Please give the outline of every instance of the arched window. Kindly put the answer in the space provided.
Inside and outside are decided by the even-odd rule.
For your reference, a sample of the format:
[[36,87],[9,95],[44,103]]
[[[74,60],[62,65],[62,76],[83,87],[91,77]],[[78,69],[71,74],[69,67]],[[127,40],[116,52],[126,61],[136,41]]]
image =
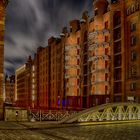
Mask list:
[[136,3],[136,11],[140,10],[139,9],[139,3]]
[[130,12],[130,8],[131,7],[127,8],[127,16],[130,15],[131,11]]
[[131,13],[133,13],[137,10],[135,10],[135,5],[132,5],[131,8]]

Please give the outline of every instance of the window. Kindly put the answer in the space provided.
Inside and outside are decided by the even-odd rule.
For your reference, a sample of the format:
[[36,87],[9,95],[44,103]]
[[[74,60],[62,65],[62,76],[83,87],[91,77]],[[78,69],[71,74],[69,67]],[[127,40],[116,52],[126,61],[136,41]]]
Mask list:
[[131,13],[134,13],[135,11],[135,5],[132,5],[131,9]]
[[95,76],[96,75],[92,76],[92,81],[95,82]]
[[131,83],[130,85],[130,89],[131,91],[135,91],[136,89],[136,83]]
[[86,95],[87,93],[87,86],[84,86],[83,89],[83,94]]
[[115,27],[121,24],[121,12],[119,11],[117,11],[114,13],[113,22],[114,27]]
[[122,39],[121,38],[121,28],[118,28],[114,30],[114,40]]
[[109,25],[107,20],[105,23],[105,29],[108,29]]
[[98,9],[96,7],[95,12],[95,16],[99,15],[98,14]]
[[135,61],[137,56],[135,51],[132,51],[131,54],[131,60],[134,61]]
[[121,41],[117,41],[119,42],[115,42],[114,45],[114,54],[122,52],[121,51]]
[[105,77],[105,81],[108,81],[108,74],[106,72]]
[[93,70],[95,70],[95,64],[93,64],[92,67]]
[[136,23],[131,23],[130,27],[131,31],[131,32],[136,31]]
[[108,55],[109,53],[109,48],[105,48],[105,55]]
[[114,85],[114,94],[121,93],[122,91],[122,83],[120,82],[115,82]]
[[131,7],[127,8],[127,15],[130,15],[131,11],[130,12],[130,8]]
[[136,38],[137,37],[133,36],[131,38],[131,46],[135,46],[136,44]]
[[77,75],[81,74],[80,73],[80,70],[78,68],[77,70]]
[[136,10],[139,10],[139,3],[136,3]]
[[80,50],[78,48],[77,53],[78,56],[80,54]]
[[77,83],[79,86],[80,81],[79,83],[79,79],[77,79]]
[[116,81],[121,80],[121,76],[122,72],[121,68],[117,68],[119,69],[115,69],[114,72],[114,80]]
[[81,64],[80,63],[79,58],[77,61],[77,65]]
[[77,44],[80,44],[80,38],[77,38]]
[[116,55],[114,58],[114,66],[117,67],[121,66],[122,62],[122,56],[120,55]]
[[137,68],[134,64],[132,67],[131,65],[131,75],[134,76],[137,74]]
[[105,68],[108,68],[109,64],[108,61],[105,61]]
[[105,86],[105,94],[108,94],[108,86]]
[[105,36],[105,42],[109,42],[109,37],[107,36]]

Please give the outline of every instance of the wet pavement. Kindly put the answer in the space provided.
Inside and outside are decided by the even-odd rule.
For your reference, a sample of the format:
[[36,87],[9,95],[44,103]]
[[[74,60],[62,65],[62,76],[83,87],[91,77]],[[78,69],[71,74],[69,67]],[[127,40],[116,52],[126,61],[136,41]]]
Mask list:
[[[22,123],[22,124],[14,122],[0,122],[0,140],[140,140],[140,123],[134,123],[114,124],[94,125],[77,126],[71,127],[73,126],[59,127],[55,128],[55,123],[54,125],[53,123],[54,127],[43,128],[32,128],[27,125],[27,123]],[[43,126],[43,124],[46,125],[48,124],[43,122],[39,123],[39,122],[35,124],[39,126],[39,124]]]

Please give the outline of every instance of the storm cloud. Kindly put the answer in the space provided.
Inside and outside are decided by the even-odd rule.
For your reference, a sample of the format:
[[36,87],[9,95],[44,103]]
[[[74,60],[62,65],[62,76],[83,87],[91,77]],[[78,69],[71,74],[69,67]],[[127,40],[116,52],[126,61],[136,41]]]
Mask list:
[[94,0],[11,0],[8,5],[7,10],[6,19],[5,40],[5,71],[9,74],[13,73],[14,72],[16,68],[25,63],[25,62],[29,55],[33,55],[35,53],[38,46],[47,46],[48,40],[49,37],[54,36],[59,36],[60,32],[61,32],[63,27],[65,26],[69,27],[69,21],[75,19],[80,19],[83,11],[88,10],[90,11],[90,15],[91,15],[92,7],[92,1]]

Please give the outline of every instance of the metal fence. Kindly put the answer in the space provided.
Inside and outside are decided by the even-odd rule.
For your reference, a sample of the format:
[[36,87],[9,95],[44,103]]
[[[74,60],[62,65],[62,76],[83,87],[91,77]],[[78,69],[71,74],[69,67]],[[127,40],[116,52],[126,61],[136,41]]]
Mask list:
[[29,110],[28,113],[28,117],[30,121],[59,121],[65,118],[69,117],[69,116],[77,113],[77,111],[66,111],[52,110],[46,110],[48,111],[42,110]]

